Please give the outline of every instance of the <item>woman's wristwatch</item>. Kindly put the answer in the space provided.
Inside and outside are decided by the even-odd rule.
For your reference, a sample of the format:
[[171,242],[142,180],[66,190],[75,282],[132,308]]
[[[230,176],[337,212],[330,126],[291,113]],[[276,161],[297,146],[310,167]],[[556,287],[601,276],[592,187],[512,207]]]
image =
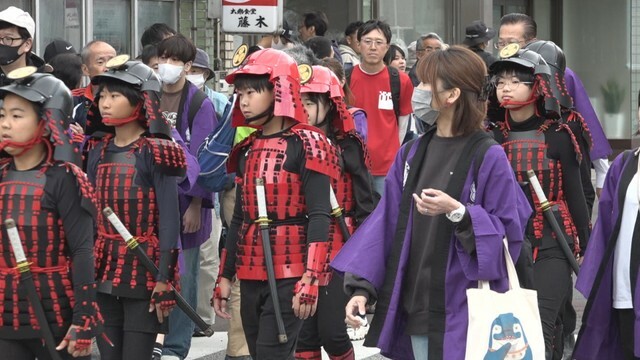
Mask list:
[[446,213],[446,217],[452,222],[454,223],[458,223],[462,220],[464,215],[466,211],[466,207],[465,206],[461,204],[458,208],[450,212]]

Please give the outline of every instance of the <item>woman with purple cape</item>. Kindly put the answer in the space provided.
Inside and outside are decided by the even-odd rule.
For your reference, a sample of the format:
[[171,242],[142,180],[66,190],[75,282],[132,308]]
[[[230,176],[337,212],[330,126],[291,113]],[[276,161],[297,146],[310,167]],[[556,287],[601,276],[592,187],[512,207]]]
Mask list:
[[503,237],[507,238],[511,255],[517,258],[531,209],[515,177],[504,152],[481,128],[486,112],[484,88],[486,75],[484,62],[469,50],[458,46],[445,50],[435,52],[419,62],[417,73],[422,82],[414,91],[412,102],[416,115],[430,127],[425,134],[401,148],[386,178],[384,195],[375,210],[352,236],[331,264],[339,272],[345,274],[345,290],[351,298],[346,309],[346,321],[353,326],[359,326],[359,315],[364,316],[366,305],[376,303],[375,314],[364,345],[380,347],[382,354],[393,359],[464,359],[468,319],[466,289],[477,287],[477,280],[489,280],[493,290],[504,292],[508,288],[506,266],[503,254]]
[[591,359],[640,359],[640,229],[638,225],[638,212],[640,200],[640,182],[639,149],[625,151],[616,157],[607,174],[599,201],[599,214],[591,235],[575,287],[588,299],[583,315],[582,324],[575,347],[572,359],[586,360]]

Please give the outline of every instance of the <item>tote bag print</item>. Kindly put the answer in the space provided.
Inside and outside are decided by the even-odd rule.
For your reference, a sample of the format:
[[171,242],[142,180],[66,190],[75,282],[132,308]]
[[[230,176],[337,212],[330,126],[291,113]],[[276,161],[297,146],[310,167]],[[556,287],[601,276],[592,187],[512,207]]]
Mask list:
[[506,238],[504,242],[505,256],[509,279],[509,290],[505,293],[500,293],[490,290],[488,282],[480,280],[478,288],[467,289],[467,296],[469,311],[469,321],[467,337],[466,360],[544,360],[544,342],[537,300],[537,291],[520,288],[514,266],[508,251]]

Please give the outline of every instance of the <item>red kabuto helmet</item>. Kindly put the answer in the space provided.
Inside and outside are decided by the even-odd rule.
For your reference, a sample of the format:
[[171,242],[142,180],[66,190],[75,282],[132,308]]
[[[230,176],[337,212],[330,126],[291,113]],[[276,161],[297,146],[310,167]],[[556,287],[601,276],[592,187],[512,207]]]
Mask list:
[[50,74],[36,73],[36,67],[24,67],[13,71],[8,74],[8,78],[13,79],[14,83],[0,88],[0,98],[4,98],[9,93],[19,96],[31,102],[41,105],[40,119],[41,123],[41,131],[47,128],[50,132],[49,142],[54,147],[52,156],[54,160],[68,162],[81,166],[81,155],[68,134],[68,129],[71,122],[71,117],[73,109],[73,101],[70,91],[63,82]]
[[[303,78],[301,90],[301,93],[313,93],[328,94],[332,102],[336,109],[336,114],[332,122],[333,128],[339,132],[345,133],[355,131],[355,124],[352,116],[347,109],[344,99],[344,93],[340,81],[334,73],[329,69],[323,66],[313,66],[312,71],[306,70],[310,67],[307,65],[300,65],[301,78]],[[307,81],[303,75],[305,71],[310,71],[310,77]]]
[[[306,123],[307,116],[301,102],[300,93],[300,81],[299,74],[296,62],[288,55],[281,51],[269,48],[257,51],[253,53],[244,61],[244,57],[249,49],[243,44],[236,52],[233,62],[235,66],[241,66],[228,75],[225,79],[229,84],[233,84],[237,75],[247,74],[254,75],[269,75],[269,80],[274,86],[275,101],[273,107],[273,115],[288,117],[297,122],[302,123]],[[240,104],[237,100],[232,111],[232,125],[235,127],[242,126],[246,126],[244,117],[240,109]]]

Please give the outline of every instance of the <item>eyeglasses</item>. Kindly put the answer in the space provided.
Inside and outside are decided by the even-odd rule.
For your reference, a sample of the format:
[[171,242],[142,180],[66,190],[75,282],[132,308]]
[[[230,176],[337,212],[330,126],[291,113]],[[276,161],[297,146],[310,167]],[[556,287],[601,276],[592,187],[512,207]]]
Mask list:
[[492,82],[496,88],[500,90],[504,89],[505,86],[507,86],[512,90],[516,90],[519,86],[521,84],[525,84],[530,85],[534,83],[532,82],[528,82],[522,81],[515,79],[510,80],[500,79],[496,79]]
[[21,40],[23,39],[21,37],[15,38],[13,38],[9,36],[4,36],[6,37],[0,37],[0,44],[8,46],[12,46],[14,41]]
[[500,41],[496,43],[494,43],[494,48],[498,50],[500,50],[508,45],[515,43],[519,44],[522,46],[526,42],[513,39],[506,42],[504,41]]
[[368,38],[364,39],[363,38],[360,42],[365,45],[365,46],[370,47],[374,44],[377,46],[375,47],[381,47],[387,44],[386,43],[386,42],[382,40],[375,40]]

